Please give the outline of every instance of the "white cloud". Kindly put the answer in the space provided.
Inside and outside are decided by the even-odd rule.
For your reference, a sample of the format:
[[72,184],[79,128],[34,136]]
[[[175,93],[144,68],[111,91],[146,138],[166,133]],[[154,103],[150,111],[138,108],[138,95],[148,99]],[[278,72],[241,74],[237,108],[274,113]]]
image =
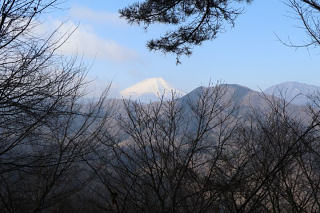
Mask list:
[[87,82],[91,82],[86,85],[86,89],[85,91],[88,97],[98,98],[106,89],[110,89],[108,91],[108,97],[111,98],[119,98],[120,96],[120,89],[119,85],[114,82],[111,81],[113,80],[107,79],[102,79],[98,77],[88,76],[86,76],[86,78]]
[[77,19],[92,22],[106,24],[110,24],[118,26],[121,25],[125,25],[126,23],[124,20],[120,19],[119,14],[117,13],[112,13],[105,11],[96,11],[89,8],[83,7],[73,7],[75,8],[71,8],[70,13],[71,17],[73,17]]
[[[82,25],[78,26],[69,20],[68,22],[63,24],[60,29],[61,33],[69,32],[76,28],[77,28],[66,42],[66,43],[61,46],[60,50],[62,54],[73,55],[78,55],[86,57],[112,61],[121,63],[124,62],[138,59],[138,55],[135,51],[125,47],[119,44],[115,41],[99,37],[89,26]],[[58,26],[58,22],[54,25]]]

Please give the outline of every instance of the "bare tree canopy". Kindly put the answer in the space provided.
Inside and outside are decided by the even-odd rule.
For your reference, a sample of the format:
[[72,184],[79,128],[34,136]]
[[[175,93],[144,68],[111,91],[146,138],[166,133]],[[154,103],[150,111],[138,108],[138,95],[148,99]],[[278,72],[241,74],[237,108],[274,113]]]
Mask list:
[[95,136],[103,129],[105,121],[105,92],[96,103],[91,105],[83,103],[81,99],[83,95],[87,69],[75,58],[65,58],[56,53],[57,49],[65,42],[68,36],[57,37],[57,30],[46,37],[42,37],[34,33],[34,27],[38,25],[37,18],[39,14],[57,6],[58,0],[6,0],[0,2],[0,139],[0,212],[42,212],[51,208],[56,208],[56,205],[82,189],[84,185],[90,178],[84,175],[79,163],[84,156],[91,152],[94,146]]
[[288,4],[294,11],[297,15],[298,19],[300,20],[308,38],[308,40],[304,43],[299,45],[295,44],[294,44],[290,46],[299,47],[310,47],[308,46],[318,47],[320,44],[320,19],[319,21],[320,15],[320,1],[318,0],[288,0]]
[[193,46],[200,45],[205,41],[215,39],[218,33],[222,32],[225,24],[230,24],[233,26],[237,16],[242,13],[242,9],[237,5],[242,2],[250,3],[253,0],[160,0],[147,0],[141,3],[135,3],[119,11],[121,15],[130,23],[144,24],[146,28],[152,24],[159,23],[177,26],[176,29],[168,32],[159,38],[148,42],[147,47],[151,50],[158,50],[163,52],[176,54],[177,58],[177,63],[179,63],[179,56],[184,55],[190,55]]

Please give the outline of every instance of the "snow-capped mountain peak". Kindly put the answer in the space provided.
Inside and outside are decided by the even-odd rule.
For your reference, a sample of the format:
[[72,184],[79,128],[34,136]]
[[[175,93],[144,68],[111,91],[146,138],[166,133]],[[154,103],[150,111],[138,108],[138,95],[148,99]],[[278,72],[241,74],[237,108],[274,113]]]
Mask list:
[[121,91],[120,93],[123,98],[128,98],[136,100],[147,101],[152,101],[157,100],[160,96],[164,95],[165,98],[170,96],[172,91],[179,95],[182,94],[181,92],[171,86],[163,79],[159,77],[157,78],[152,78],[146,79],[132,86]]

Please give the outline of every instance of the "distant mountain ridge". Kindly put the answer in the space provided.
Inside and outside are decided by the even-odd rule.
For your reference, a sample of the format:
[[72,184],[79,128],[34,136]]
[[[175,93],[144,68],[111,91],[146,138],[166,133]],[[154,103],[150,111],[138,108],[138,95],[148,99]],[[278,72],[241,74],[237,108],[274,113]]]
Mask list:
[[309,96],[311,96],[316,94],[320,92],[320,87],[318,86],[303,83],[290,81],[291,82],[285,82],[272,86],[265,90],[264,91],[265,94],[272,95],[279,97],[285,98],[287,101],[291,101],[291,103],[298,105],[306,105],[309,101],[308,95]]
[[[254,111],[257,115],[260,113],[266,113],[271,111],[273,107],[269,104],[273,101],[281,100],[271,95],[266,95],[261,92],[253,90],[247,87],[236,84],[222,84],[223,90],[221,90],[222,98],[222,103],[226,103],[230,100],[230,108],[235,107],[235,109],[232,113],[231,116],[236,119],[244,120],[250,122],[250,117]],[[201,86],[181,97],[176,99],[177,103],[177,106],[181,106],[183,114],[183,118],[188,118],[193,115],[191,105],[195,106],[199,100],[199,97],[205,89],[214,90],[216,86],[208,87]],[[286,109],[290,115],[298,119],[307,121],[310,117],[306,112],[307,107],[301,105],[289,104]],[[130,104],[139,99],[134,99],[130,98],[127,100],[115,99],[111,100],[110,106],[114,106],[115,113],[120,117],[123,116],[122,119],[126,118],[126,114],[125,103]],[[121,132],[123,145],[128,142],[126,140],[128,136],[125,132]],[[146,107],[154,105],[155,107],[158,104],[155,102],[151,102],[151,104],[149,99],[148,103],[144,102],[142,105]],[[188,128],[196,128],[191,121],[185,125],[189,125]],[[154,101],[159,101],[158,97],[154,97]],[[138,88],[142,86],[146,84],[138,84]],[[135,90],[127,90],[129,94]]]
[[[121,97],[127,99],[135,100],[139,100],[143,102],[151,102],[158,101],[161,96],[163,95],[165,99],[170,98],[172,92],[181,97],[185,95],[185,94],[173,87],[162,78],[149,78],[137,83],[132,86],[125,89],[120,92]],[[285,98],[289,102],[296,105],[306,105],[309,101],[309,97],[316,94],[320,92],[320,86],[317,86],[293,81],[289,81],[274,85],[264,90],[263,93],[266,95],[274,96],[280,98]],[[261,93],[244,86],[236,84],[223,84],[228,88],[230,95],[233,90],[233,101],[238,102],[244,102],[245,105],[251,104],[256,105],[260,105],[258,96],[261,96]],[[198,87],[186,95],[189,95],[200,89],[206,87]]]

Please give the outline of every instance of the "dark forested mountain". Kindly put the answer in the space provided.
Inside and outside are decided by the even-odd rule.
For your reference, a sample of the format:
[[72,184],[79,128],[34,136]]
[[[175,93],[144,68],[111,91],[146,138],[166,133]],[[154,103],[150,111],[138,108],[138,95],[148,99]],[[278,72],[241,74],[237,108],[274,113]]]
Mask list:
[[[253,90],[247,87],[236,84],[224,84],[219,86],[224,87],[225,93],[223,96],[224,101],[230,101],[230,103],[237,108],[234,114],[237,117],[245,117],[253,111],[251,110],[255,110],[263,112],[270,108],[269,104],[270,104],[268,100],[274,99],[279,101],[278,96],[274,96],[268,93],[264,93]],[[192,91],[181,98],[182,101],[186,103],[195,102],[199,96],[208,87],[198,87]],[[290,102],[288,110],[300,117],[306,117],[305,112],[305,106],[295,104],[295,102]],[[214,87],[209,88],[214,90]]]

